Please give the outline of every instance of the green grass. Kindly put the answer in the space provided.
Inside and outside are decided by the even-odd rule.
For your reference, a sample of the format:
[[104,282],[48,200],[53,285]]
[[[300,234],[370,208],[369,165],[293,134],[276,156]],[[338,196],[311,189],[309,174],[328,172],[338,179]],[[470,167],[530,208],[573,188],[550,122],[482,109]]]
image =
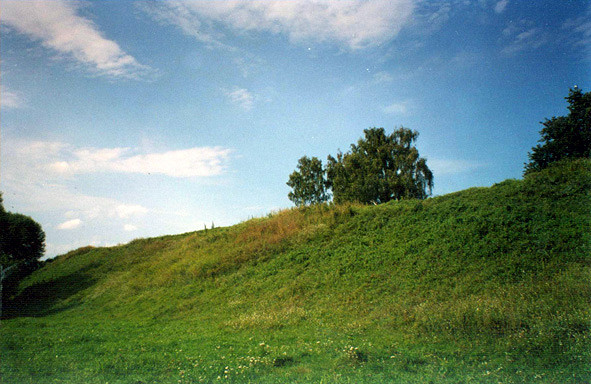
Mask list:
[[136,241],[112,248],[84,248],[59,257],[25,279],[8,301],[1,327],[1,378],[5,383],[155,383],[229,382],[244,383],[316,382],[329,383],[397,382],[404,383],[591,383],[591,161],[567,162],[520,180],[508,180],[489,188],[475,188],[422,201],[408,200],[376,206],[325,206],[287,210],[230,227]]

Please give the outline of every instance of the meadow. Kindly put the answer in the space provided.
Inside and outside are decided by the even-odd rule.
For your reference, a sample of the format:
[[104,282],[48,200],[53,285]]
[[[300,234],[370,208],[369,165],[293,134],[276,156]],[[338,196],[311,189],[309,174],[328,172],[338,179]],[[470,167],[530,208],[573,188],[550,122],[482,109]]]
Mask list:
[[540,172],[533,172],[521,180],[507,180],[488,188],[474,188],[424,200],[402,200],[376,206],[348,205],[324,205],[280,211],[233,226],[135,241],[111,248],[81,248],[48,262],[7,293],[0,331],[1,377],[4,383],[181,383],[216,382],[251,383],[590,383],[591,375],[591,160],[566,161]]

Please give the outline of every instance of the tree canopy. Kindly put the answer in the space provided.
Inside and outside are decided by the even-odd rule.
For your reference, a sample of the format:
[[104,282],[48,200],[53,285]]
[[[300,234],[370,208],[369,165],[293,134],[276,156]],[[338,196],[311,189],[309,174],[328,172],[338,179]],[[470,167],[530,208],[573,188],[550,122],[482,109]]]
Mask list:
[[1,194],[0,197],[0,264],[9,264],[17,262],[24,262],[37,260],[44,255],[45,248],[45,234],[40,225],[31,218],[22,214],[7,212],[3,207]]
[[538,171],[548,167],[552,163],[568,158],[577,158],[584,157],[589,158],[591,155],[591,92],[583,93],[581,89],[575,86],[575,88],[569,91],[569,95],[565,98],[569,104],[568,108],[569,112],[568,116],[553,117],[542,122],[543,127],[540,132],[541,138],[538,143],[528,155],[530,162],[526,163],[524,173],[528,173],[532,171]]
[[344,154],[338,153],[336,158],[329,155],[327,169],[327,180],[337,203],[351,201],[380,204],[394,199],[413,198],[424,199],[430,194],[433,186],[433,174],[426,164],[426,160],[420,157],[417,148],[413,145],[418,136],[418,132],[402,127],[388,135],[383,128],[372,128],[364,130],[365,137],[358,140],[357,144],[351,145],[350,151]]
[[300,206],[321,203],[327,201],[330,197],[326,189],[325,171],[320,160],[315,157],[309,158],[305,156],[299,159],[297,169],[289,177],[288,186],[292,187],[292,191],[288,194],[288,198],[296,204],[296,206]]
[[356,144],[352,144],[349,152],[344,153],[340,152],[334,157],[329,155],[326,169],[322,168],[322,163],[316,158],[302,157],[298,164],[298,170],[291,174],[288,184],[293,188],[288,197],[299,206],[328,200],[330,189],[336,203],[355,202],[380,204],[394,199],[413,198],[423,199],[430,195],[433,185],[433,174],[426,164],[426,160],[420,157],[417,148],[413,145],[418,136],[418,132],[402,127],[389,134],[382,128],[372,128],[364,130],[364,136]]

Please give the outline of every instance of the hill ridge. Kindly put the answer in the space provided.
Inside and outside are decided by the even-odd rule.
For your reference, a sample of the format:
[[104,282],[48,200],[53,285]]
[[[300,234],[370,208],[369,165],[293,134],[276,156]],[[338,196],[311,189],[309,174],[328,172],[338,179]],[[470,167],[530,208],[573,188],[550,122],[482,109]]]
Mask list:
[[[129,244],[108,248],[83,248],[59,257],[25,280],[6,311],[3,333],[34,317],[52,324],[69,319],[75,324],[113,322],[128,330],[133,324],[166,329],[162,334],[175,334],[167,325],[174,324],[188,332],[178,343],[191,351],[191,329],[202,333],[199,343],[209,346],[219,339],[236,349],[255,343],[249,338],[282,341],[285,350],[265,351],[264,346],[255,350],[262,362],[245,377],[272,382],[281,377],[293,378],[301,370],[303,379],[337,381],[332,374],[341,369],[346,377],[360,378],[356,372],[379,373],[385,382],[403,376],[410,380],[436,379],[444,381],[442,360],[426,355],[451,356],[460,367],[455,376],[471,371],[480,382],[482,368],[471,354],[492,356],[489,364],[500,369],[484,380],[518,380],[520,373],[541,371],[553,380],[568,382],[567,370],[575,372],[574,378],[591,379],[588,369],[591,311],[590,214],[591,164],[589,160],[566,161],[520,180],[507,180],[487,188],[473,188],[425,200],[406,200],[374,206],[348,205],[311,207],[287,210],[232,226],[133,241]],[[385,359],[396,355],[394,344],[405,350],[406,364]],[[167,371],[155,369],[144,378],[167,381]],[[214,380],[218,375],[205,369],[192,379]],[[319,353],[302,347],[320,336]],[[214,353],[206,359],[220,364],[222,356]],[[112,330],[103,330],[103,337],[111,341]],[[400,364],[411,367],[407,373]],[[327,342],[335,339],[338,347]]]

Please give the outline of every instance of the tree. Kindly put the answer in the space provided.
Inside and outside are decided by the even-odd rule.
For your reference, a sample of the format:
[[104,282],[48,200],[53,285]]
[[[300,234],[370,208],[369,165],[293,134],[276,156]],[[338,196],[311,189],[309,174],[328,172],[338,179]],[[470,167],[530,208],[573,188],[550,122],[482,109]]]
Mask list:
[[591,92],[583,93],[581,89],[576,86],[569,91],[569,95],[565,98],[569,104],[568,108],[569,112],[568,116],[553,117],[542,122],[543,127],[540,132],[541,138],[538,143],[528,155],[530,162],[525,164],[524,174],[534,171],[538,171],[546,168],[553,163],[568,158],[591,157]]
[[336,158],[329,156],[327,167],[327,184],[332,190],[335,202],[340,203],[348,201],[379,204],[395,199],[412,198],[423,199],[430,195],[433,185],[433,174],[426,164],[426,160],[420,157],[417,148],[413,145],[418,136],[418,132],[402,127],[387,136],[383,128],[372,128],[364,130],[365,137],[358,140],[357,144],[351,145],[351,150],[344,154],[339,152]]
[[288,198],[298,206],[316,204],[328,201],[329,197],[326,187],[325,171],[320,160],[315,157],[309,158],[306,155],[298,160],[297,170],[290,175],[287,184],[293,190],[288,194]]
[[45,234],[40,225],[31,218],[22,214],[7,212],[4,209],[0,195],[0,263],[5,265],[26,262],[35,261],[43,256],[45,249]]
[[4,280],[11,275],[14,281],[14,275],[21,276],[32,271],[37,268],[40,264],[38,260],[43,254],[45,249],[45,234],[38,223],[26,215],[11,213],[4,210],[1,192],[0,194],[0,318],[2,313],[2,299]]

